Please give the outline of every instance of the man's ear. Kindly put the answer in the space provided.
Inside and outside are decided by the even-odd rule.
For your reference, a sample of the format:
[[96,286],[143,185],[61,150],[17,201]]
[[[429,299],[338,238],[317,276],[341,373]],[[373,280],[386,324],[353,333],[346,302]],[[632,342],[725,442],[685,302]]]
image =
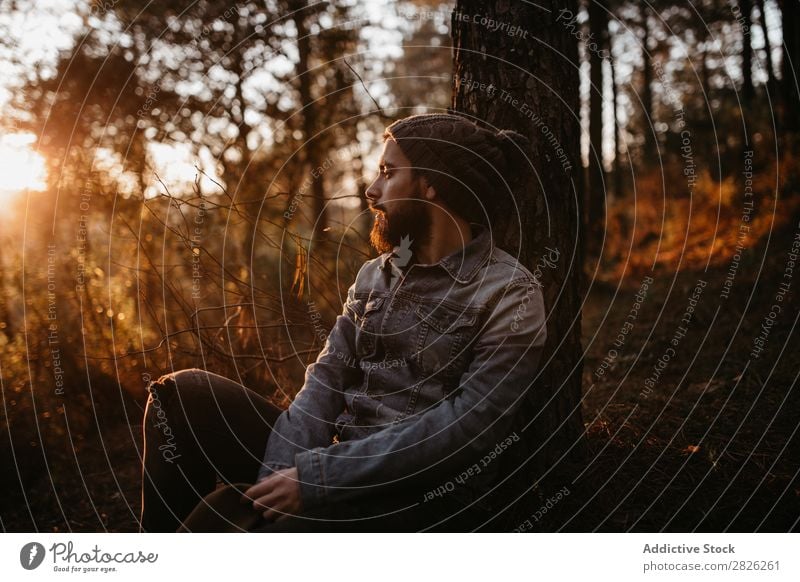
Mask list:
[[420,182],[421,190],[424,196],[428,200],[433,200],[437,197],[436,192],[433,186],[429,184],[427,179],[424,175],[419,178]]

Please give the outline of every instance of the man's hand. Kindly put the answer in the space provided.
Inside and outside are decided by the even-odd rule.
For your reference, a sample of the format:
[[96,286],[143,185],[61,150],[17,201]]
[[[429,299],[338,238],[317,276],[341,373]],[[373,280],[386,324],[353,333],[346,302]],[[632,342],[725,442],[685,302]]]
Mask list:
[[279,521],[289,516],[298,514],[302,509],[302,503],[297,468],[291,467],[273,473],[263,480],[257,483],[245,491],[241,503],[250,502],[255,510],[264,510],[263,515],[266,521]]

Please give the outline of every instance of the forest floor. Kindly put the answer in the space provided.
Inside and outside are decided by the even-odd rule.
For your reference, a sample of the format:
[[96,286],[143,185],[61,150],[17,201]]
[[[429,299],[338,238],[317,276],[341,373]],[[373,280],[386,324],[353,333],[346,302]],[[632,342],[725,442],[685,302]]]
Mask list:
[[620,289],[594,288],[583,312],[585,358],[583,416],[587,429],[589,456],[577,479],[567,486],[571,493],[540,509],[535,527],[542,531],[788,531],[797,529],[800,518],[800,439],[797,412],[800,408],[800,349],[799,311],[800,271],[790,261],[793,241],[800,245],[800,226],[793,224],[742,257],[730,286],[730,263],[716,268],[649,275],[653,281],[645,288],[647,274],[627,278],[634,283]]
[[[770,252],[747,254],[738,268],[728,297],[724,293],[728,264],[714,269],[651,274],[652,280],[642,292],[647,273],[628,277],[630,284],[617,288],[594,284],[583,312],[585,360],[583,417],[587,427],[588,458],[578,477],[544,504],[541,497],[511,519],[519,521],[518,528],[544,531],[788,531],[797,528],[800,511],[800,462],[798,429],[800,353],[797,322],[800,269],[784,279],[793,230],[774,237]],[[65,453],[73,457],[72,470],[38,479],[12,506],[3,509],[0,526],[6,531],[137,531],[140,506],[141,408],[130,414],[131,422],[99,427],[99,433],[78,442]],[[776,300],[781,280],[791,284],[782,301]],[[764,348],[757,359],[751,355],[760,337]],[[768,315],[777,302],[783,307],[773,318]]]

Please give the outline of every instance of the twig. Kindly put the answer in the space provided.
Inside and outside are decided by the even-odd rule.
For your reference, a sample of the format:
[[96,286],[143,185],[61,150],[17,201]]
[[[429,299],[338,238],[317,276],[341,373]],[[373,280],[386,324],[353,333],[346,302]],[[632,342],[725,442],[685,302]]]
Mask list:
[[358,73],[349,63],[346,58],[342,58],[344,62],[347,66],[356,76],[359,80],[363,88],[369,97],[375,105],[377,109],[376,113],[383,119],[391,119],[390,116],[386,115],[383,110],[375,99],[371,94],[367,88],[362,78]]

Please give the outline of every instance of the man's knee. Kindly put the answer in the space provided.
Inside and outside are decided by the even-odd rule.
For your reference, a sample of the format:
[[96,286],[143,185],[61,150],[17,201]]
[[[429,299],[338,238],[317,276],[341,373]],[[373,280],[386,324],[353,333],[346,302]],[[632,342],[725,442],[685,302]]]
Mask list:
[[208,372],[197,368],[188,368],[166,374],[151,382],[148,387],[148,408],[152,414],[161,415],[165,414],[165,409],[177,407],[184,409],[191,406],[192,402],[202,398],[209,387]]
[[186,393],[209,386],[208,376],[208,372],[198,368],[187,368],[163,375],[156,380],[152,381],[148,387],[148,391],[151,395],[155,392],[164,393],[171,392],[177,392]]

